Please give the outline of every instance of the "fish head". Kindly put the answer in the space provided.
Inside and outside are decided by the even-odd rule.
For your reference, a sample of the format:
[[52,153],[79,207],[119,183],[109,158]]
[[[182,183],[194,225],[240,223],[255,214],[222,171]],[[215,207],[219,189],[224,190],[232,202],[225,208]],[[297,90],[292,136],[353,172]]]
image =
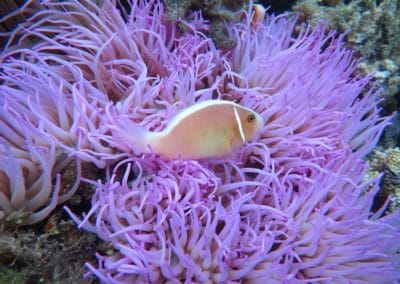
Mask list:
[[264,121],[260,115],[256,112],[248,108],[247,108],[240,106],[236,106],[236,110],[238,115],[239,120],[238,123],[240,135],[242,136],[243,142],[251,140],[261,129],[264,125]]

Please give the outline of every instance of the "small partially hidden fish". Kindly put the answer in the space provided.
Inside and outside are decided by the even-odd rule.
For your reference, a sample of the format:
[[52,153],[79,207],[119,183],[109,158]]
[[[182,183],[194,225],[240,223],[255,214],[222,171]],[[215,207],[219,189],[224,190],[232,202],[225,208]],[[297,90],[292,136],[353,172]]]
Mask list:
[[264,124],[263,119],[255,112],[230,101],[216,100],[208,100],[196,104],[184,110],[171,120],[163,132],[151,132],[147,130],[128,119],[117,119],[118,127],[112,127],[113,138],[131,143],[133,147],[138,149],[143,152],[150,152],[150,149],[156,153],[169,158],[187,158],[198,159],[223,156],[231,153],[237,147],[254,137]]
[[266,10],[263,5],[259,4],[253,4],[252,7],[252,15],[251,22],[254,26],[257,23],[261,23],[265,18]]
[[[253,4],[251,5],[250,22],[250,26],[253,28],[264,21],[266,14],[267,9],[262,5],[260,4]],[[241,16],[241,20],[247,19],[246,18],[247,16],[247,12],[245,11],[244,10]]]

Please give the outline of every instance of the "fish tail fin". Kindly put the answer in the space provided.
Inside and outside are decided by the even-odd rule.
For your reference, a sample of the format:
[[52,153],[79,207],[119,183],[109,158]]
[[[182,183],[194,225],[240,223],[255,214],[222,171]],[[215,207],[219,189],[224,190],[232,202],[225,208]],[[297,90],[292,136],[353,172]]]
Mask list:
[[113,125],[108,125],[112,133],[112,136],[116,145],[124,144],[136,152],[136,151],[144,153],[150,152],[150,148],[152,144],[153,133],[149,131],[142,126],[126,118],[116,118]]

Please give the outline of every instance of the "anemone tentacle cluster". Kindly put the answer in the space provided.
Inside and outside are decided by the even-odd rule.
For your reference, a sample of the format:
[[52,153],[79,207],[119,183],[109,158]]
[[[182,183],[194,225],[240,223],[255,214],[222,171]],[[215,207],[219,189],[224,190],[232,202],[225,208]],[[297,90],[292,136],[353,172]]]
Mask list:
[[[364,159],[374,146],[390,118],[380,117],[377,105],[379,90],[370,83],[370,78],[354,76],[357,62],[343,44],[343,36],[325,30],[323,24],[313,29],[307,26],[295,31],[296,19],[286,15],[266,17],[263,22],[254,23],[249,12],[240,24],[228,24],[228,34],[237,42],[233,48],[218,49],[204,33],[209,28],[198,12],[173,23],[166,22],[162,3],[155,1],[129,1],[128,8],[107,0],[100,5],[90,1],[49,1],[23,25],[23,35],[18,29],[10,35],[10,41],[1,54],[0,81],[1,130],[0,159],[11,162],[0,166],[0,209],[8,214],[21,208],[35,212],[28,223],[40,220],[57,204],[74,192],[79,183],[79,164],[89,162],[105,170],[105,181],[86,180],[96,189],[92,199],[92,209],[81,218],[66,208],[79,227],[94,233],[114,247],[114,255],[97,255],[99,264],[87,263],[88,275],[96,275],[103,283],[162,282],[209,282],[252,281],[258,283],[392,283],[400,278],[400,212],[387,214],[384,209],[371,213],[374,197],[379,189],[380,177],[367,181],[363,180],[368,166]],[[115,140],[110,130],[118,117],[127,118],[153,131],[161,131],[173,116],[186,107],[207,99],[221,99],[233,101],[258,112],[266,122],[260,134],[229,157],[199,161],[191,160],[169,160],[156,155],[139,153],[125,141]],[[77,182],[69,192],[61,192],[60,174],[70,160],[76,161]],[[30,41],[30,49],[24,48],[24,43]]]
[[[58,203],[66,200],[73,194],[79,184],[80,168],[80,161],[69,154],[77,149],[88,147],[93,149],[87,138],[87,132],[94,128],[93,121],[88,116],[96,117],[96,112],[92,103],[96,102],[94,94],[98,93],[82,76],[81,72],[69,63],[58,60],[58,64],[63,64],[74,76],[75,84],[65,80],[60,73],[55,72],[56,66],[49,65],[43,54],[26,49],[8,53],[4,51],[1,57],[0,78],[2,85],[0,85],[1,124],[0,149],[1,168],[0,175],[0,211],[8,215],[14,211],[21,210],[33,213],[23,222],[26,224],[35,223],[45,218]],[[71,163],[75,164],[77,179],[73,186],[65,192],[61,192],[61,171]]]

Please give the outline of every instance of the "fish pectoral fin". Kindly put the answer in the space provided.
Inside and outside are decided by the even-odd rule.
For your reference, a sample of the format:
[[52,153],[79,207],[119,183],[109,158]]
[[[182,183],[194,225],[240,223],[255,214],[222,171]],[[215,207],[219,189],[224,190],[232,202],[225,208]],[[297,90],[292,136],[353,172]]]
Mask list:
[[230,151],[232,151],[236,148],[243,144],[241,140],[240,140],[235,136],[233,134],[233,136],[229,138],[229,144],[228,142],[230,149]]

